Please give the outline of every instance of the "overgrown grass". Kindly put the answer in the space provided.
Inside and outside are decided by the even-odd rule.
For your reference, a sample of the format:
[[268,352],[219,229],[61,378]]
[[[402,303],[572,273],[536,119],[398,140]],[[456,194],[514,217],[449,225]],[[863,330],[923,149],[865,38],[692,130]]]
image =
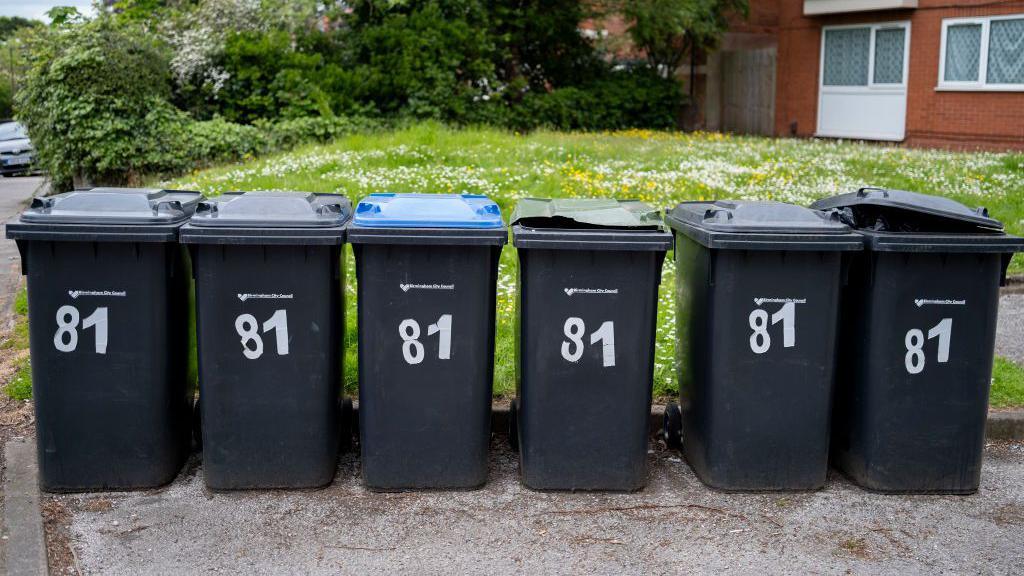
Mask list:
[[26,400],[32,398],[32,383],[31,364],[29,356],[19,361],[18,368],[13,378],[4,386],[4,392],[11,398],[17,400]]
[[996,357],[993,368],[992,385],[990,396],[990,407],[1019,407],[1024,406],[1024,368],[1005,358]]
[[[200,190],[211,196],[229,190],[294,190],[341,193],[356,201],[372,191],[485,193],[499,203],[507,219],[517,200],[526,197],[605,197],[641,199],[664,209],[684,200],[721,198],[774,199],[806,205],[822,197],[868,185],[900,188],[948,196],[971,206],[984,205],[1014,233],[1024,233],[1024,154],[959,153],[840,142],[637,131],[591,134],[540,132],[522,135],[490,129],[455,130],[428,123],[393,132],[349,136],[329,145],[308,147],[242,164],[209,169],[169,183],[175,187]],[[514,250],[507,246],[500,260],[495,368],[495,394],[508,396],[514,389],[514,332],[516,261]],[[675,273],[669,256],[661,283],[654,384],[655,396],[669,396],[677,393],[673,368],[674,312],[671,292]],[[346,388],[354,392],[357,383],[354,261],[348,248]],[[1018,257],[1011,266],[1011,273],[1024,273],[1024,261]]]
[[[22,287],[17,294],[14,301],[15,323],[10,337],[2,342],[3,348],[14,350],[26,350],[29,346],[28,301],[26,288]],[[12,378],[3,388],[5,394],[16,400],[24,400],[32,398],[32,379],[30,359],[27,356],[18,362],[16,373]]]
[[15,323],[12,332],[11,337],[2,343],[3,348],[20,350],[29,348],[28,302],[26,289],[23,286],[18,292],[14,300]]

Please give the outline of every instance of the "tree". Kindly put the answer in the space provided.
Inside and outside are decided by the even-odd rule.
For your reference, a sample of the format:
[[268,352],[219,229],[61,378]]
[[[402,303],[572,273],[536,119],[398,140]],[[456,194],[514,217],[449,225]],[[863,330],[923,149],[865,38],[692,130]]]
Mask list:
[[6,40],[12,36],[20,29],[41,26],[42,22],[19,17],[0,16],[0,42]]
[[735,14],[746,16],[748,12],[748,0],[623,0],[622,13],[631,22],[629,33],[637,47],[643,50],[649,63],[665,77],[672,77],[687,55],[693,56],[692,61],[700,54],[714,49],[728,27],[728,16]]
[[490,34],[496,42],[495,65],[500,81],[513,82],[520,78],[526,79],[532,89],[542,90],[581,84],[591,79],[600,65],[591,43],[578,32],[580,22],[589,16],[592,7],[578,0],[485,0],[483,4],[489,17]]

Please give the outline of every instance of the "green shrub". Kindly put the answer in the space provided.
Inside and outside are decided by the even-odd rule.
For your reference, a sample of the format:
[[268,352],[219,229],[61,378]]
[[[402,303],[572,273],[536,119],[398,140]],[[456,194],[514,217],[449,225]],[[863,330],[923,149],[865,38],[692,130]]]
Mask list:
[[236,122],[250,123],[257,119],[282,117],[289,118],[317,115],[333,116],[329,96],[320,86],[320,73],[324,66],[323,56],[317,53],[302,52],[294,48],[291,35],[283,29],[264,33],[250,31],[231,34],[228,38],[219,64],[228,76],[217,97],[221,104],[219,111],[226,119]]
[[258,127],[232,123],[218,117],[211,120],[190,123],[186,131],[186,146],[191,157],[193,166],[199,166],[222,162],[240,161],[261,153],[268,149],[268,135]]
[[285,150],[301,144],[310,142],[325,143],[339,137],[359,132],[367,132],[378,128],[382,125],[377,121],[362,117],[353,117],[336,116],[332,117],[306,117],[282,120],[275,122],[262,121],[257,123],[263,130],[266,136],[269,148],[273,150]]
[[534,90],[580,85],[605,69],[607,65],[597,57],[593,44],[579,33],[580,23],[589,16],[588,12],[596,3],[584,3],[577,0],[483,0],[489,19],[489,32],[497,46],[494,63],[498,77],[504,85],[525,79]]
[[676,126],[675,115],[685,100],[680,85],[675,81],[662,78],[648,69],[642,67],[637,69],[609,72],[581,85],[556,89],[549,92],[529,91],[516,103],[510,95],[486,102],[480,102],[461,120],[468,123],[481,123],[501,125],[519,130],[529,130],[541,127],[562,130],[605,130],[631,128],[653,128],[670,129]]
[[43,29],[28,38],[29,69],[16,96],[17,115],[26,125],[36,148],[40,163],[50,172],[56,190],[69,188],[74,175],[80,176],[99,184],[121,184],[135,182],[145,174],[178,171],[187,165],[187,154],[181,146],[188,117],[168,103],[170,88],[166,54],[140,29],[119,24],[110,16],[101,16],[93,20]]
[[13,96],[9,85],[5,82],[0,81],[0,119],[5,119],[13,117]]
[[382,9],[379,3],[367,1],[357,2],[350,22],[352,31],[347,38],[349,55],[352,65],[348,86],[357,101],[373,105],[379,113],[386,115],[398,114],[418,118],[447,119],[460,116],[473,95],[481,94],[485,86],[495,83],[493,59],[495,47],[487,32],[485,12],[476,0],[461,0],[442,2],[435,0],[412,0],[392,3],[389,9]]

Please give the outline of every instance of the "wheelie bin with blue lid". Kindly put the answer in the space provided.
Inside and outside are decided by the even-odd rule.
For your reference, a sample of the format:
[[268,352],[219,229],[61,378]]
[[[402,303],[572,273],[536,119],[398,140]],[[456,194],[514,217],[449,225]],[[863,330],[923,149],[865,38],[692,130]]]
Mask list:
[[979,488],[993,363],[999,292],[1013,253],[1024,251],[1024,239],[1005,234],[1002,223],[990,217],[984,208],[972,209],[950,199],[899,190],[865,188],[816,202],[814,208],[828,210],[849,224],[863,237],[866,251],[852,262],[849,288],[845,294],[839,382],[834,406],[832,457],[834,465],[862,487],[878,492],[971,494]]
[[362,479],[369,488],[380,490],[428,488],[470,488],[482,485],[487,479],[495,328],[495,305],[498,258],[508,235],[498,205],[484,196],[464,194],[370,194],[359,203],[347,236],[355,252],[358,287],[359,377],[359,416]]
[[191,249],[195,279],[204,478],[208,487],[218,489],[294,488],[324,486],[334,478],[340,437],[346,424],[340,417],[343,402],[342,367],[344,352],[344,254],[342,247],[352,204],[341,195],[297,192],[246,192],[225,194],[200,204],[190,222],[181,229],[181,241]]
[[153,189],[95,188],[34,199],[29,208],[6,225],[6,236],[17,241],[28,286],[29,322],[40,488],[50,492],[150,488],[171,482],[189,453],[193,387],[188,381],[189,258],[178,244],[178,233],[201,198],[200,193]]

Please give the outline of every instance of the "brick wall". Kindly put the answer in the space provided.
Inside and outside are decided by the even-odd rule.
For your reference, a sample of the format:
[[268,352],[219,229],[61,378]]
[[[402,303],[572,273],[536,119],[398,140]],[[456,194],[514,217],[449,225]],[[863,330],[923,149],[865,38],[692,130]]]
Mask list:
[[920,0],[918,10],[868,12],[807,18],[802,15],[803,0],[765,0],[778,6],[778,57],[775,130],[778,135],[812,136],[816,128],[821,26],[826,25],[882,22],[908,19],[911,23],[907,110],[906,145],[931,146],[964,149],[1024,149],[1024,92],[937,92],[941,26],[943,18],[1024,13],[1024,0],[994,3],[990,0]]

